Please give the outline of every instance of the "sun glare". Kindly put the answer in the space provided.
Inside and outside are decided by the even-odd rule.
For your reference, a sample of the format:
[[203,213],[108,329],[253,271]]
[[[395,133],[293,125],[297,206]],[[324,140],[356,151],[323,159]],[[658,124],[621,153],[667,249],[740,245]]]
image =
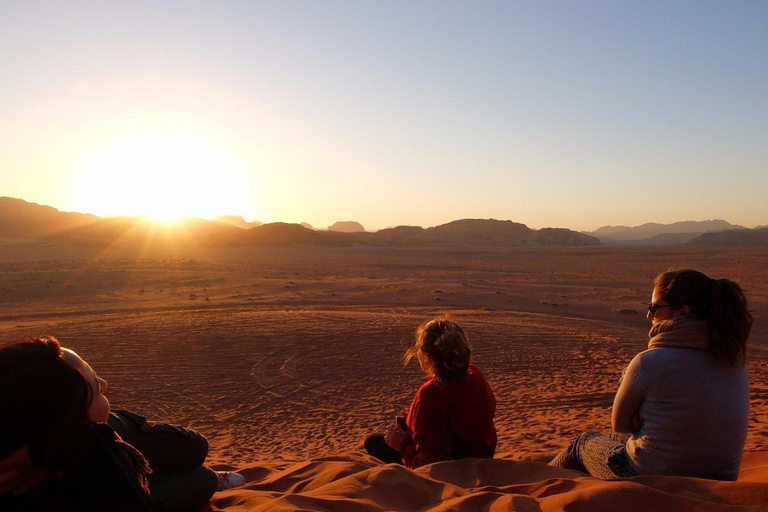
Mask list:
[[239,169],[225,153],[207,142],[184,134],[163,132],[146,132],[121,139],[102,148],[87,161],[78,194],[78,207],[80,211],[102,215],[142,215],[155,220],[168,222],[191,216],[209,219],[218,214],[243,215],[246,203],[246,192]]

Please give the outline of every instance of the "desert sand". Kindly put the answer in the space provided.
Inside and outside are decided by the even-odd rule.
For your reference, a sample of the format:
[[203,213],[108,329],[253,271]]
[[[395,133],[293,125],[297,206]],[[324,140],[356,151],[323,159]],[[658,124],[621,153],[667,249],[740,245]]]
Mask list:
[[[0,326],[3,343],[29,333],[49,333],[80,353],[108,383],[111,406],[194,428],[206,434],[211,444],[209,462],[214,468],[240,470],[249,480],[245,487],[214,495],[211,511],[280,510],[401,510],[506,510],[533,511],[660,510],[735,511],[768,509],[768,269],[767,248],[675,248],[653,249],[578,248],[493,249],[259,248],[202,249],[193,247],[73,247],[0,240]],[[749,437],[738,482],[715,482],[688,478],[644,477],[605,482],[571,471],[549,468],[544,463],[581,431],[610,429],[610,409],[621,370],[647,343],[646,307],[655,275],[670,267],[688,267],[741,282],[755,317],[748,362],[752,394]],[[438,314],[449,314],[464,326],[474,347],[473,358],[484,370],[496,394],[499,441],[496,459],[438,463],[415,471],[380,463],[364,454],[361,441],[370,431],[384,429],[397,412],[407,408],[423,377],[416,364],[403,369],[401,356],[419,322]]]

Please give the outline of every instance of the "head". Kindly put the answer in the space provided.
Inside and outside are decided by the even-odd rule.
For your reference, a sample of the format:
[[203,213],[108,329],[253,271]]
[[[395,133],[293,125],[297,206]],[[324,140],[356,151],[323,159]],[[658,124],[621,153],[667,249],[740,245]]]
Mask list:
[[52,337],[36,337],[0,348],[0,458],[22,445],[31,442],[55,443],[57,438],[69,429],[89,421],[89,410],[93,394],[88,382],[82,372],[65,361],[58,341]]
[[428,376],[445,381],[455,380],[464,377],[467,373],[470,361],[471,349],[464,331],[457,323],[445,318],[436,318],[420,325],[416,332],[415,344],[406,352],[405,361],[406,365],[414,356],[418,359],[422,368]]
[[747,308],[747,301],[738,283],[725,279],[713,279],[700,272],[686,269],[666,271],[655,278],[653,294],[647,317],[654,323],[679,316],[689,315],[706,319],[709,327],[709,345],[710,351],[732,364],[745,364],[746,344],[752,326],[752,317]]
[[89,364],[85,361],[76,353],[70,349],[62,348],[62,357],[65,362],[80,372],[85,378],[89,385],[91,396],[88,412],[89,419],[94,422],[106,423],[109,416],[110,406],[108,399],[104,394],[108,386],[107,382],[96,374]]

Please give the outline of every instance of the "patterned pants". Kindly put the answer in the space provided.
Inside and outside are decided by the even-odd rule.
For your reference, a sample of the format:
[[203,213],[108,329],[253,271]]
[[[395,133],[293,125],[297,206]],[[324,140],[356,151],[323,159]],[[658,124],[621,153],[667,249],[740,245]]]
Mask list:
[[593,431],[581,435],[569,446],[554,458],[548,465],[552,466],[581,471],[600,479],[611,479],[636,476],[637,474],[629,463],[625,444],[630,435],[613,433],[608,437]]

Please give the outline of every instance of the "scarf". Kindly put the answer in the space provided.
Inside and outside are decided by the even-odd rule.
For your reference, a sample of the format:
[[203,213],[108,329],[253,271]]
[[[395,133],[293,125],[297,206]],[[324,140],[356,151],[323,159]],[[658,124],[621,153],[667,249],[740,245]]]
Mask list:
[[150,494],[148,475],[152,473],[152,469],[143,454],[137,449],[131,445],[123,441],[117,433],[113,433],[115,437],[114,441],[117,448],[132,472],[137,479],[144,492],[148,495]]
[[709,332],[706,319],[690,315],[685,315],[672,318],[667,320],[663,320],[653,325],[649,332],[649,339],[648,349],[665,347],[686,348],[701,350],[709,350]]

